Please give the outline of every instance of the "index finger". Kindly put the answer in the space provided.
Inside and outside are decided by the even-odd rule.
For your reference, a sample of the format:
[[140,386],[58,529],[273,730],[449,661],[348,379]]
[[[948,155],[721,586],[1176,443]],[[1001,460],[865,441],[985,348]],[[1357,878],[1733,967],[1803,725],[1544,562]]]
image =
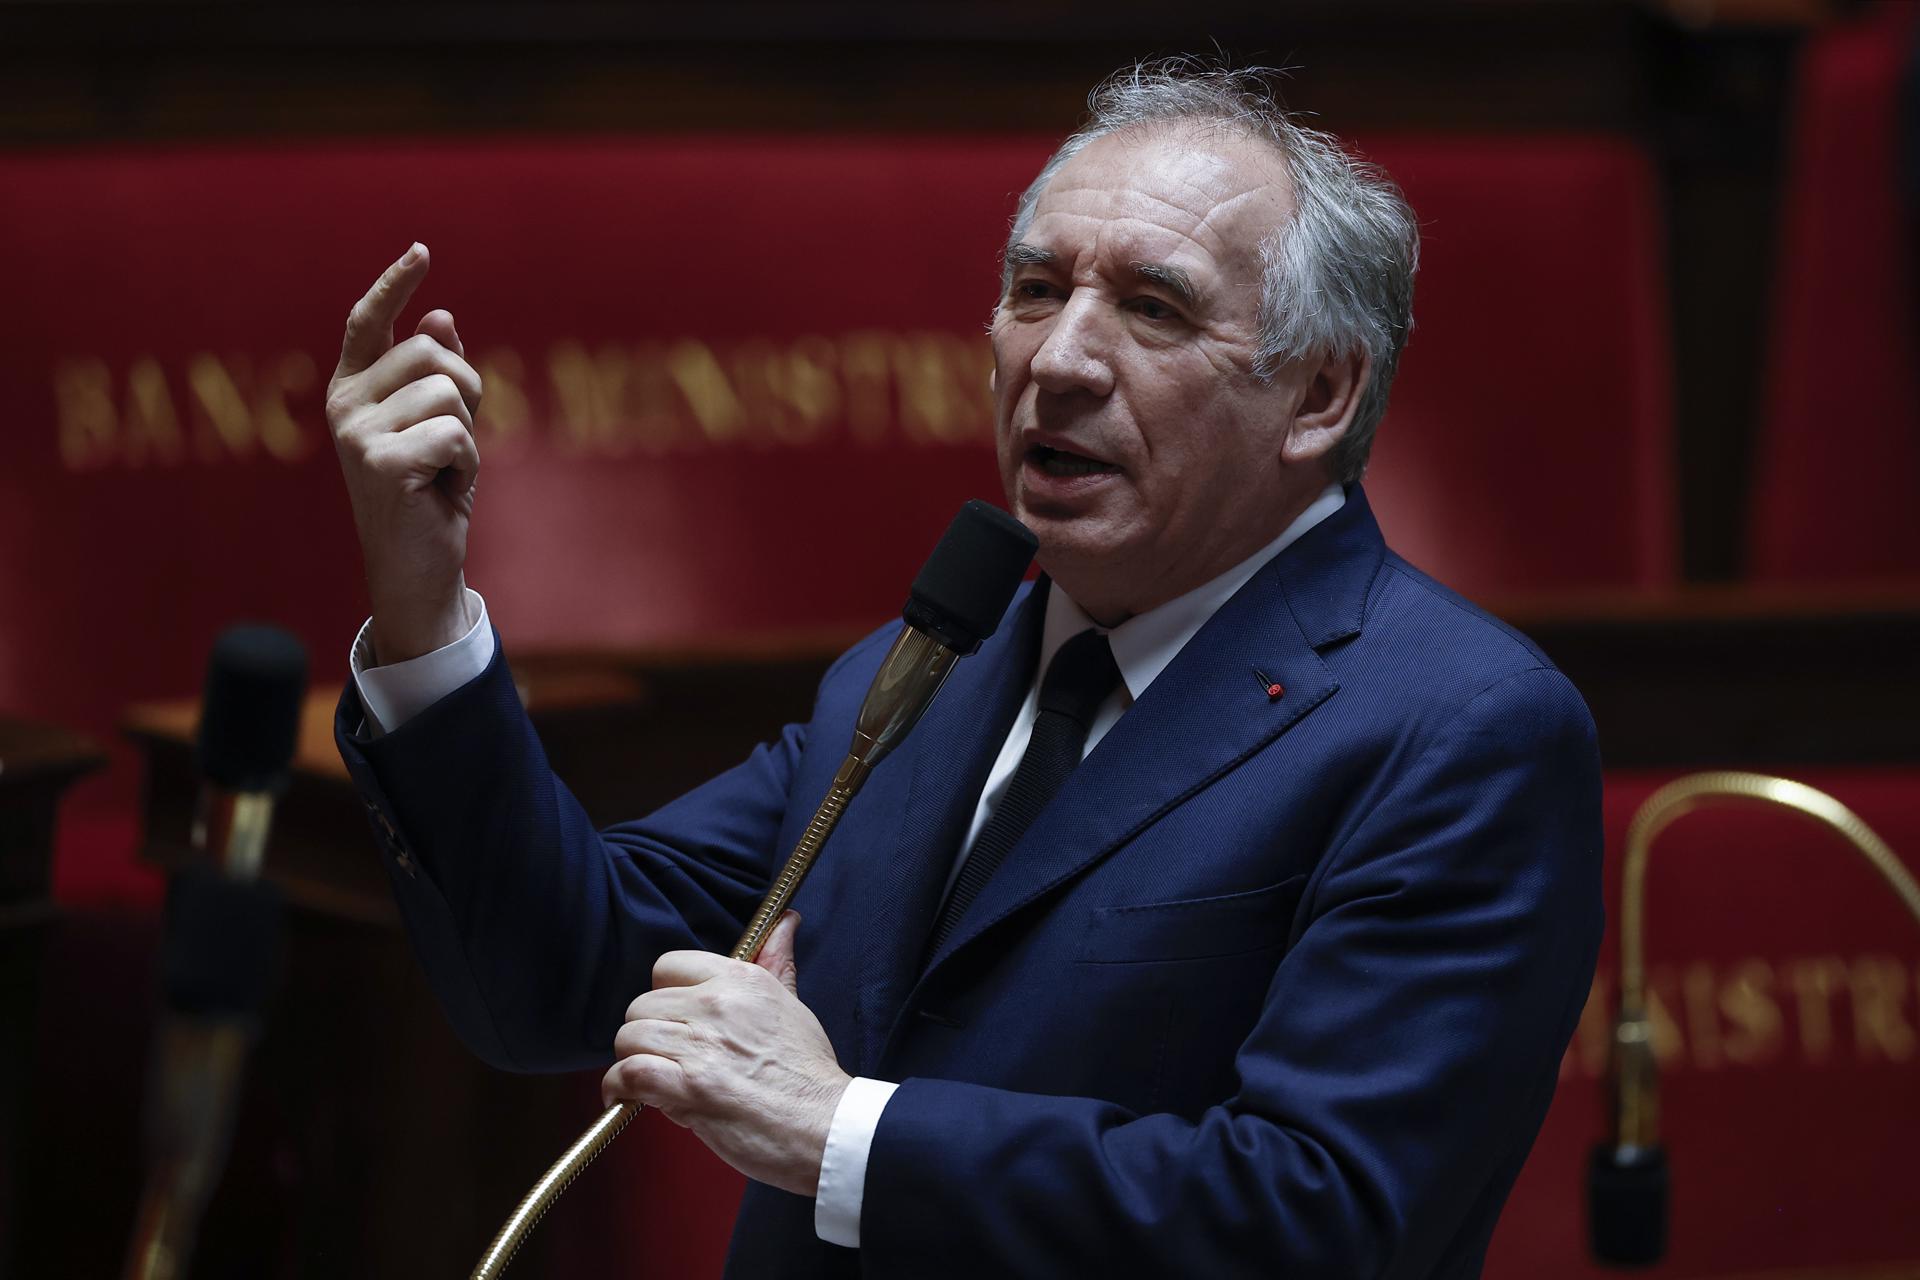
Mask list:
[[388,267],[349,312],[336,378],[359,373],[373,363],[391,347],[393,323],[427,273],[430,264],[427,247],[416,241],[403,256]]

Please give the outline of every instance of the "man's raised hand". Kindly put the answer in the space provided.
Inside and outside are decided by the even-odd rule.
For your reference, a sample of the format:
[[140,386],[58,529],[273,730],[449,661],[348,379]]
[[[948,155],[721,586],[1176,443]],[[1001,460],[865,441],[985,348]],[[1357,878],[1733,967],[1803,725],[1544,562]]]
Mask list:
[[479,459],[472,429],[482,392],[480,376],[467,361],[450,312],[434,310],[421,319],[413,336],[395,344],[393,323],[429,270],[428,249],[417,242],[382,274],[348,316],[340,360],[327,391],[326,415],[339,455],[361,545],[372,605],[374,648],[382,665],[418,656],[456,640],[469,628],[463,569]]

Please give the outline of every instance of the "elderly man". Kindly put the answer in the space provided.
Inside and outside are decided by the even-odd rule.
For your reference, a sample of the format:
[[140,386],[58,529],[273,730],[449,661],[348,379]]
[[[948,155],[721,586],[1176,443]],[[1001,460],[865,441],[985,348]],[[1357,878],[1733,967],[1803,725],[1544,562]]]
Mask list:
[[1009,505],[1038,536],[1044,574],[852,807],[813,878],[755,966],[722,958],[828,784],[892,627],[853,648],[825,676],[812,720],[653,816],[596,833],[545,763],[480,602],[460,576],[477,458],[468,427],[481,390],[445,311],[393,346],[389,327],[427,268],[418,245],[355,308],[328,401],[374,595],[337,726],[342,751],[370,806],[417,949],[454,1023],[477,1052],[506,1068],[568,1068],[614,1059],[604,1093],[662,1108],[750,1178],[729,1266],[735,1276],[1154,1275],[1471,1276],[1542,1117],[1591,974],[1600,932],[1598,758],[1582,701],[1537,649],[1386,551],[1359,482],[1409,324],[1416,224],[1392,185],[1274,108],[1256,77],[1173,64],[1124,71],[1094,94],[1092,120],[1051,159],[1019,203],[992,328],[999,458]]

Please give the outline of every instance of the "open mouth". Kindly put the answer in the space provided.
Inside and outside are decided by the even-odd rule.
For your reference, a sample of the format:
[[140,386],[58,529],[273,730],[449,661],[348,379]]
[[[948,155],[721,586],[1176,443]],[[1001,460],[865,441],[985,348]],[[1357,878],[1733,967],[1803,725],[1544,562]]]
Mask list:
[[1119,472],[1120,468],[1113,464],[1065,450],[1037,445],[1029,449],[1027,458],[1048,475],[1065,477]]

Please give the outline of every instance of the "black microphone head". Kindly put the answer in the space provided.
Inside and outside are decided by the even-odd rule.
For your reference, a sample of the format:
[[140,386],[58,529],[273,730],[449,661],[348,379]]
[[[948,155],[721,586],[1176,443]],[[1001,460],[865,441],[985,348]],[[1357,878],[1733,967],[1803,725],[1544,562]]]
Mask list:
[[277,976],[282,928],[280,896],[268,882],[233,880],[205,866],[188,866],[175,873],[168,886],[161,954],[161,986],[165,1006],[169,1012],[222,1019],[252,1019],[262,1012]]
[[1602,1144],[1593,1151],[1588,1171],[1588,1213],[1591,1251],[1597,1260],[1613,1266],[1630,1267],[1648,1266],[1660,1261],[1665,1254],[1668,1230],[1669,1172],[1663,1147],[1617,1147]]
[[284,784],[296,743],[307,672],[307,656],[299,641],[284,631],[264,626],[241,626],[228,629],[217,639],[209,660],[198,742],[200,766],[209,784],[231,791],[272,791]]
[[1037,537],[1007,512],[975,498],[961,508],[914,581],[904,613],[907,622],[962,655],[969,654],[996,629],[1037,550]]

